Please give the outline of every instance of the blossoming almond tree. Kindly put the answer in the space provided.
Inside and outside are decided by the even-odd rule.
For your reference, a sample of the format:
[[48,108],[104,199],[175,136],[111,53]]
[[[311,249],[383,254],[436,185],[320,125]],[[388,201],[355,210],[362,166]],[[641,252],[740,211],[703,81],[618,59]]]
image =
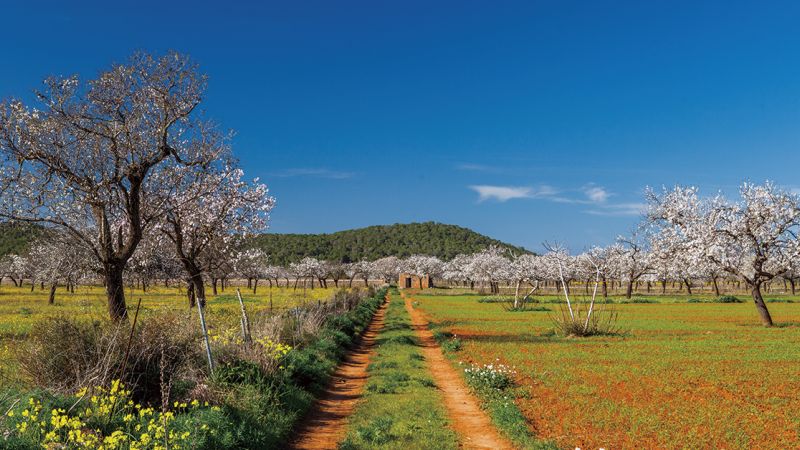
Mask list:
[[[195,110],[201,102],[207,80],[187,58],[173,52],[160,58],[154,58],[145,54],[134,55],[127,64],[114,65],[94,79],[81,84],[77,76],[47,79],[43,90],[36,92],[41,110],[31,108],[18,99],[11,99],[0,103],[0,216],[21,221],[41,223],[64,231],[90,248],[101,267],[108,300],[108,311],[112,319],[119,320],[127,317],[122,275],[144,234],[164,214],[163,205],[153,201],[153,193],[161,188],[153,175],[180,167],[200,167],[216,159],[219,137],[213,126],[197,117]],[[164,176],[158,179],[165,182],[170,177]]]
[[712,263],[729,274],[743,280],[750,289],[754,303],[764,326],[773,326],[773,321],[762,295],[761,288],[766,283],[791,271],[793,262],[800,256],[800,242],[797,237],[800,232],[800,200],[797,195],[778,188],[768,182],[763,185],[744,183],[740,189],[740,201],[732,201],[720,195],[705,199],[699,198],[697,189],[693,187],[679,187],[657,194],[651,190],[647,193],[649,205],[647,217],[654,230],[662,235],[662,240],[691,252]]
[[[268,187],[255,181],[251,183],[243,180],[243,171],[233,167],[233,161],[227,160],[215,170],[205,171],[188,170],[160,194],[159,201],[166,206],[166,213],[158,228],[172,243],[178,259],[182,264],[197,300],[204,303],[206,297],[203,277],[209,270],[219,247],[228,247],[233,239],[266,229],[270,211],[274,205],[274,199],[268,195]],[[266,257],[261,250],[251,249],[239,254],[233,261],[234,268],[250,279],[255,278],[257,283],[259,272],[266,263]]]

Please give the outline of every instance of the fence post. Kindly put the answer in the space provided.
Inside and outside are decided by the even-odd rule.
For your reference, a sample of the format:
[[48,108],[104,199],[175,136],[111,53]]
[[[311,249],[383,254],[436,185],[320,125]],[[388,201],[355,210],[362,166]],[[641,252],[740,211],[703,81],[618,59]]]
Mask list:
[[237,295],[240,305],[242,316],[241,324],[242,326],[242,335],[244,342],[248,343],[251,342],[251,337],[249,321],[245,308],[241,294],[239,288],[237,288]]
[[206,324],[204,312],[204,307],[205,299],[199,298],[197,300],[197,304],[201,327],[205,344],[206,350],[206,354],[209,366],[210,372],[213,375],[214,367],[208,334],[208,330]]

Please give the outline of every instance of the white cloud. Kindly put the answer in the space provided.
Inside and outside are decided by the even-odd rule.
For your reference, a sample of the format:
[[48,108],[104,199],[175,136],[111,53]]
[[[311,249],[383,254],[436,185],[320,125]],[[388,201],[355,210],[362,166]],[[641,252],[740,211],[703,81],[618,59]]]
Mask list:
[[468,187],[476,192],[480,195],[478,201],[481,202],[488,200],[494,200],[504,202],[512,199],[523,198],[533,198],[534,193],[532,188],[528,187],[493,186],[487,185],[474,185]]
[[588,214],[603,216],[638,216],[643,214],[647,205],[644,203],[620,203],[618,204],[609,204],[597,205],[601,208],[584,211]]
[[309,177],[333,179],[345,179],[353,177],[354,173],[337,171],[325,168],[292,168],[269,174],[274,177]]
[[[535,187],[525,186],[510,186],[478,185],[468,186],[479,195],[478,202],[483,202],[489,200],[504,202],[514,199],[538,199],[556,203],[582,205],[593,208],[584,211],[584,213],[600,216],[637,216],[643,214],[647,204],[641,203],[609,203],[608,199],[614,195],[605,188],[591,184],[581,188],[563,191],[548,185],[540,185]],[[585,198],[576,197],[575,193],[582,193]]]
[[598,203],[605,203],[611,194],[604,188],[599,186],[592,186],[585,188],[584,193],[591,202]]

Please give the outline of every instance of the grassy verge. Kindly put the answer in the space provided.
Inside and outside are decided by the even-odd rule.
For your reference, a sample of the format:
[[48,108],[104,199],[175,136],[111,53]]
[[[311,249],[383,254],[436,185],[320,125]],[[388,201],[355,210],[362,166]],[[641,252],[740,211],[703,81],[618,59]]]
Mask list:
[[457,448],[457,436],[447,425],[446,412],[441,397],[427,371],[408,315],[399,296],[395,292],[386,314],[384,328],[378,336],[378,350],[369,369],[369,379],[364,396],[350,420],[347,437],[340,445],[340,449],[398,449],[402,448],[449,449]]
[[[175,402],[165,406],[166,412],[162,413],[162,404],[144,401],[140,404],[129,401],[130,393],[99,388],[84,396],[85,389],[75,395],[56,395],[45,391],[0,393],[0,436],[0,448],[22,449],[47,447],[58,448],[158,448],[162,441],[169,442],[168,448],[195,449],[282,448],[298,422],[305,414],[339,362],[358,336],[369,324],[376,310],[383,304],[386,291],[381,289],[374,296],[362,299],[349,310],[327,317],[321,327],[306,339],[281,357],[279,369],[268,371],[254,359],[243,357],[239,354],[217,354],[218,364],[213,376],[195,381],[176,379],[173,390]],[[297,326],[301,316],[299,309],[296,316],[287,316],[282,326]]]

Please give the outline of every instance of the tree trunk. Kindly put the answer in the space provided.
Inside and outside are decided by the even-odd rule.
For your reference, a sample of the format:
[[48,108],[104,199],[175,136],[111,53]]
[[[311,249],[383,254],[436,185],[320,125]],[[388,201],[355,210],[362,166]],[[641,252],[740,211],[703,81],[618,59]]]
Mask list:
[[124,292],[124,278],[123,280],[124,265],[118,264],[109,264],[104,267],[104,275],[108,304],[108,309],[110,316],[113,321],[117,321],[126,320],[128,316]]
[[789,281],[791,290],[791,294],[794,295],[796,294],[796,287],[794,278],[790,278]]
[[608,285],[607,280],[605,276],[603,276],[602,281],[602,293],[603,297],[607,299],[608,297]]
[[626,299],[631,299],[632,297],[634,282],[633,280],[632,280],[628,282],[627,286],[626,295]]
[[196,301],[194,293],[194,287],[193,283],[192,283],[187,280],[187,297],[189,305],[189,308],[192,308],[196,306]]
[[718,277],[712,277],[712,281],[715,294],[718,298],[720,296],[720,292],[718,283],[717,278]]
[[258,283],[259,279],[257,278],[255,278],[252,288],[253,290],[253,294],[255,295],[257,291]]
[[762,323],[765,327],[769,327],[773,326],[773,322],[770,314],[765,303],[761,293],[761,287],[760,283],[757,283],[752,286],[752,296],[758,312]]
[[212,292],[214,296],[218,295],[217,284],[218,286],[218,279],[216,278],[212,278]]
[[686,287],[688,296],[689,295],[692,295],[692,285],[690,280],[685,278],[684,283]]
[[53,283],[50,288],[49,298],[48,303],[51,305],[53,305],[55,301],[56,287],[57,289],[57,283]]

